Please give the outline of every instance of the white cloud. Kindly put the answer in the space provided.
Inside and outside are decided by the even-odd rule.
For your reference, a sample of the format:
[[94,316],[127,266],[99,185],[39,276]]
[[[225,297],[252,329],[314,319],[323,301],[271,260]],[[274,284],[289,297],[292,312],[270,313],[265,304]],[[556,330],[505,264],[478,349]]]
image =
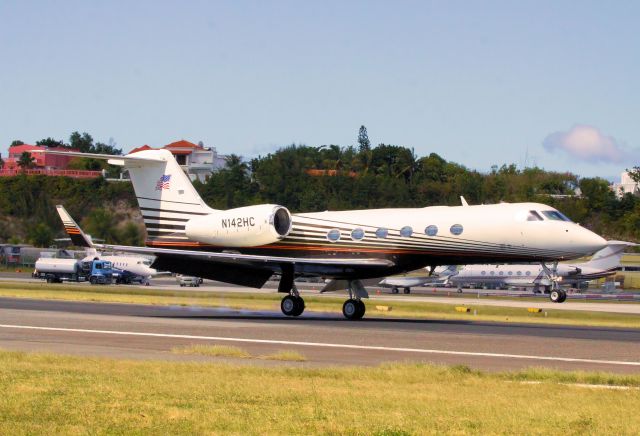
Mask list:
[[552,133],[545,138],[543,142],[544,148],[550,152],[554,152],[557,150],[562,150],[572,157],[585,161],[596,163],[600,162],[605,163],[622,163],[629,159],[636,159],[640,154],[640,150],[629,151],[622,147],[614,137],[603,134],[600,130],[595,127],[586,125],[575,125],[568,131],[564,132],[560,131]]

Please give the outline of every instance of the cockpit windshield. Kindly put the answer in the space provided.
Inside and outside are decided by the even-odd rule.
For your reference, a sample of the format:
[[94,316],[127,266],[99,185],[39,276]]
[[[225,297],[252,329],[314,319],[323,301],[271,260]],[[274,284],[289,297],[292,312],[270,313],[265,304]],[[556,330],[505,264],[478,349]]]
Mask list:
[[552,210],[548,210],[550,211],[542,211],[542,214],[547,218],[551,220],[572,222],[571,221],[568,217],[567,217],[558,211]]
[[531,210],[530,212],[529,210],[527,217],[527,221],[542,221],[543,219],[537,211]]

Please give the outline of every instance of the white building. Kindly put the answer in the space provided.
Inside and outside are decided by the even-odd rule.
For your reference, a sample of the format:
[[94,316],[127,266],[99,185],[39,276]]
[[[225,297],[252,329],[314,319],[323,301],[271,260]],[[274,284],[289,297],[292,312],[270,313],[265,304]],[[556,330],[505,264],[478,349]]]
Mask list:
[[634,195],[640,195],[640,188],[639,184],[630,177],[629,173],[625,171],[621,173],[621,183],[612,183],[611,188],[614,192],[618,198],[622,198],[626,193],[630,193]]
[[[174,155],[178,163],[192,180],[197,179],[203,183],[212,173],[224,168],[226,166],[227,156],[218,154],[214,146],[205,148],[202,143],[195,144],[185,140],[180,140],[162,147],[168,150]],[[130,151],[132,153],[153,148],[146,145]]]

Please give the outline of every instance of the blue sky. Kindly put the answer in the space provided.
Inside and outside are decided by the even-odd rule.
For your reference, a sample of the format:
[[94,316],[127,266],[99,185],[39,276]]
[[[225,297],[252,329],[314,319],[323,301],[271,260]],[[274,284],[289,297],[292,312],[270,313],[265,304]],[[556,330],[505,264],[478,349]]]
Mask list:
[[289,143],[355,145],[359,126],[366,124],[372,144],[385,143],[413,147],[419,156],[432,152],[480,171],[488,171],[494,163],[536,164],[547,169],[617,179],[624,168],[640,164],[640,39],[636,29],[640,16],[640,2],[540,1],[232,1],[224,2],[202,1],[1,1],[0,8],[0,152],[15,138],[30,143],[47,136],[66,140],[73,130],[87,131],[99,142],[113,138],[125,151],[144,144],[160,146],[182,138],[216,147],[222,153],[236,153],[248,157],[269,153]]

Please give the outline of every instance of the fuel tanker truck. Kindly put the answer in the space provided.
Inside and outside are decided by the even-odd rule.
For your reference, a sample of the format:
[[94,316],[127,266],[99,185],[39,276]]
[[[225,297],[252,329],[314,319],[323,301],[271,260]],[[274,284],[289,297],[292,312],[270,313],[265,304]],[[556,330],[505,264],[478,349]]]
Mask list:
[[114,272],[113,267],[111,262],[97,259],[84,261],[83,260],[51,258],[39,258],[35,264],[35,270],[33,274],[35,278],[45,279],[49,283],[59,283],[66,281],[81,282],[88,281],[92,284],[111,284],[113,279]]

